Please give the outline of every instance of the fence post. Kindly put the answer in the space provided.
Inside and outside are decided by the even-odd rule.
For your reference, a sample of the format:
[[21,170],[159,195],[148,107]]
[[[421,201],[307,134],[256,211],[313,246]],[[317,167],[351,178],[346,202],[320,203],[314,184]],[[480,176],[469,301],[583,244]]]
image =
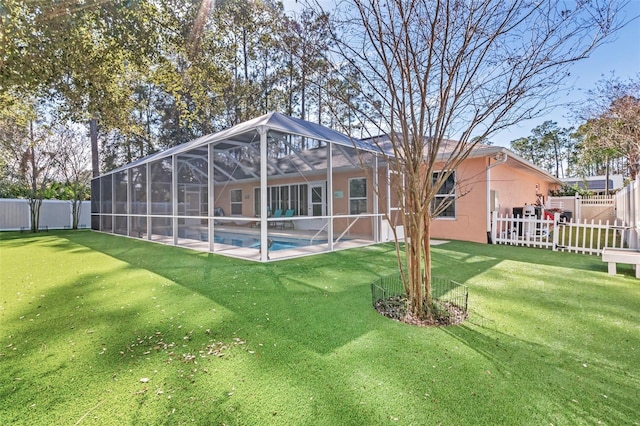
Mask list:
[[492,211],[491,236],[491,240],[492,244],[496,244],[497,232],[497,224],[498,226],[497,217],[497,211]]
[[573,217],[576,223],[580,223],[579,222],[581,218],[582,198],[577,192],[574,196],[574,208]]
[[630,185],[633,189],[633,195],[634,201],[633,210],[633,226],[632,226],[628,241],[629,241],[629,247],[636,249],[640,246],[639,236],[640,223],[639,219],[640,213],[640,176],[636,176],[634,184]]
[[552,250],[557,252],[558,248],[559,234],[560,213],[558,212],[554,212],[554,219],[553,227],[554,225],[554,230],[552,234]]

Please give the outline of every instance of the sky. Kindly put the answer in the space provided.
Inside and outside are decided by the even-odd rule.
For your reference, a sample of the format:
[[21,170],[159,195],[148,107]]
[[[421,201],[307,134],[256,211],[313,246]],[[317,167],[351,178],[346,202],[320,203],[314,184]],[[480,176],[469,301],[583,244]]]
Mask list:
[[[587,58],[574,64],[571,70],[575,82],[567,97],[564,101],[581,103],[588,99],[587,92],[596,87],[596,83],[603,78],[611,76],[611,71],[623,80],[640,76],[640,19],[635,19],[616,34],[609,43],[600,46]],[[581,123],[576,123],[569,108],[559,106],[547,114],[536,119],[524,121],[501,132],[491,139],[495,144],[508,147],[511,141],[531,134],[531,129],[549,120],[557,122],[560,127],[576,127]],[[640,0],[631,0],[630,4],[624,9],[625,16],[629,19],[635,16],[640,16]]]
[[[595,88],[598,81],[606,77],[610,77],[612,72],[623,81],[640,75],[640,17],[628,24],[606,43],[598,47],[589,57],[574,64],[570,70],[571,74],[570,87],[565,96],[561,98],[561,103],[582,103],[586,101],[588,91]],[[557,106],[544,115],[532,120],[525,120],[494,135],[490,139],[494,144],[509,147],[511,141],[523,137],[531,136],[531,130],[546,121],[551,120],[557,122],[560,128],[576,127],[581,123],[576,123],[570,108],[565,106]],[[630,0],[629,4],[622,10],[626,20],[640,16],[640,0]],[[301,7],[300,3],[295,0],[284,0],[285,10],[299,11]]]

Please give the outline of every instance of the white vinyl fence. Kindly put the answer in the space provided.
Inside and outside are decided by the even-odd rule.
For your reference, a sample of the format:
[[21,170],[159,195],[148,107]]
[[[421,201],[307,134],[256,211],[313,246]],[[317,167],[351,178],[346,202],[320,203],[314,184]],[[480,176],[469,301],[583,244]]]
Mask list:
[[531,216],[524,217],[508,215],[498,215],[497,211],[492,214],[492,243],[497,244],[504,244],[552,249],[556,251],[565,251],[579,253],[600,255],[604,247],[611,247],[618,248],[627,247],[626,233],[627,227],[623,226],[616,226],[615,223],[606,222],[561,220],[561,214],[557,212],[550,218]]
[[583,197],[577,194],[574,196],[549,196],[544,206],[548,210],[558,210],[571,212],[576,222],[583,220],[608,221],[613,222],[615,218],[615,199],[613,195],[596,195]]
[[[31,228],[31,223],[30,208],[27,200],[23,199],[0,199],[0,230],[23,230]],[[40,212],[39,228],[44,229],[58,229],[71,228],[72,224],[72,207],[70,201],[62,200],[43,200]],[[90,210],[90,201],[81,202],[80,217],[78,224],[78,228],[89,228],[91,219]]]
[[626,228],[627,232],[627,238],[629,241],[629,247],[638,249],[640,246],[639,237],[640,239],[640,176],[634,181],[615,194],[615,211],[616,221]]
[[596,205],[613,206],[615,199],[613,195],[590,195],[592,196],[581,197],[581,205]]

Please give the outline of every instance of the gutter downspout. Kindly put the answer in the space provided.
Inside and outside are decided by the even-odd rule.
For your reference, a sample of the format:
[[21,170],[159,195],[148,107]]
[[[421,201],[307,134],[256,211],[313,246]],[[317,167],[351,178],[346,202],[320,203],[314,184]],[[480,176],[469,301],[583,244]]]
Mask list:
[[[488,157],[489,161],[489,164],[486,169],[486,228],[488,240],[489,243],[491,232],[491,213],[490,208],[491,202],[490,198],[491,194],[491,175],[490,170],[494,167],[505,164],[508,159],[508,155],[505,151],[500,151],[500,152],[491,157]],[[491,164],[491,158],[495,158],[501,156],[495,163]]]

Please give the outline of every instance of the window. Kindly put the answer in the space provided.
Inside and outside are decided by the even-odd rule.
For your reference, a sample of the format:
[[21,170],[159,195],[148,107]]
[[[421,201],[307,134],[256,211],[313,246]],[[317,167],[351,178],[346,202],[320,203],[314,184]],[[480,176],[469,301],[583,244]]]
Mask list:
[[231,205],[231,215],[242,215],[242,189],[233,189],[230,191]]
[[310,185],[311,199],[311,216],[324,216],[326,212],[326,199],[325,195],[326,191],[326,183],[319,183]]
[[[436,214],[436,217],[446,217],[455,218],[455,202],[456,198],[455,187],[455,172],[452,172],[447,178],[440,189],[438,191],[432,205],[432,212]],[[433,174],[433,180],[434,184],[442,172],[437,172]]]
[[366,178],[354,178],[349,180],[349,194],[350,210],[350,214],[359,214],[367,212],[367,197]]
[[[267,189],[267,204],[270,211],[273,212],[279,209],[283,211],[290,209],[294,210],[296,215],[306,216],[308,212],[307,201],[308,195],[308,186],[305,184],[301,185],[297,184],[291,185],[269,186]],[[255,214],[259,216],[260,208],[260,188],[254,188],[254,206]]]

